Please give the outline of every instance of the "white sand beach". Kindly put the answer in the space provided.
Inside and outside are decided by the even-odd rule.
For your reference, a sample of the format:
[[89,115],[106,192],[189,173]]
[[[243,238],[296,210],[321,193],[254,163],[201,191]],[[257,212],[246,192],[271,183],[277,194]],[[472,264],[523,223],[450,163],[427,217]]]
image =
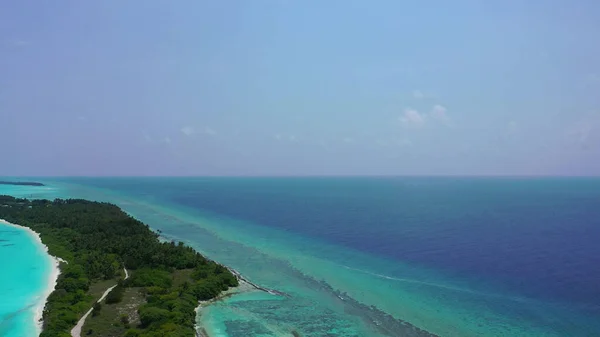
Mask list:
[[34,326],[36,326],[38,336],[41,333],[43,325],[43,312],[48,297],[55,289],[60,271],[59,264],[65,260],[49,255],[47,246],[43,244],[39,234],[27,227],[22,226],[0,219],[1,224],[18,228],[26,231],[45,249],[52,261],[52,269],[48,276],[47,285],[46,289],[40,295],[38,302],[35,306],[34,319]]

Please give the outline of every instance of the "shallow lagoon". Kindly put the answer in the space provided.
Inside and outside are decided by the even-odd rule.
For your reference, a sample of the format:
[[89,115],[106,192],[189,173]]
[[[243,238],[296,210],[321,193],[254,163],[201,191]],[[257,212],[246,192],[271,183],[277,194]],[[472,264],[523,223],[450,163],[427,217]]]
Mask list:
[[35,314],[41,302],[45,300],[42,296],[46,289],[49,276],[53,266],[53,262],[47,254],[43,246],[38,243],[35,237],[25,230],[0,223],[0,258],[1,262],[0,285],[0,336],[7,337],[18,337],[37,336]]

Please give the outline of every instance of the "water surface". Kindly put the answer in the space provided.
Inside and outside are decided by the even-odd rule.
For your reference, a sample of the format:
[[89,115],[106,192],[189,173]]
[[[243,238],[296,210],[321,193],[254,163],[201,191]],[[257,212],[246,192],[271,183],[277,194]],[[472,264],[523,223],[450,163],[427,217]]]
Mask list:
[[305,336],[390,336],[405,335],[426,336],[430,333],[448,336],[600,336],[600,268],[600,246],[594,243],[600,232],[600,180],[587,178],[155,178],[79,178],[48,181],[50,190],[46,195],[62,195],[112,201],[172,239],[185,241],[213,259],[234,267],[256,283],[285,292],[287,297],[250,293],[237,296],[203,309],[198,320],[210,332],[231,336],[281,336],[296,331]]
[[26,230],[0,223],[0,259],[1,263],[0,282],[0,337],[24,337],[37,336],[35,314],[41,303],[45,301],[44,295],[52,268],[53,262],[37,239]]

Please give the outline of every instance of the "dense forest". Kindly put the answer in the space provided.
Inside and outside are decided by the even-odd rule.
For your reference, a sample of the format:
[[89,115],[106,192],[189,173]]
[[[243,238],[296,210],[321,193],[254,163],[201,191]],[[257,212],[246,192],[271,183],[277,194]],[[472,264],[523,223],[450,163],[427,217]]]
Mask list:
[[[48,246],[50,254],[66,260],[60,266],[61,271],[55,291],[50,295],[43,314],[44,325],[41,337],[66,337],[82,315],[94,306],[93,316],[103,315],[103,306],[122,301],[123,295],[128,289],[140,294],[142,300],[136,310],[136,322],[132,325],[129,317],[121,317],[120,328],[124,335],[135,337],[194,336],[195,311],[198,301],[212,299],[228,288],[238,286],[237,278],[226,268],[202,256],[191,248],[181,243],[159,241],[159,237],[144,224],[128,215],[115,205],[77,199],[35,200],[19,199],[8,196],[0,196],[0,218],[30,228],[39,233],[44,244]],[[118,282],[117,287],[109,294],[104,305],[96,304],[92,289],[109,281]],[[124,267],[132,274],[128,280],[120,279]],[[90,330],[87,335],[104,336],[100,332]]]

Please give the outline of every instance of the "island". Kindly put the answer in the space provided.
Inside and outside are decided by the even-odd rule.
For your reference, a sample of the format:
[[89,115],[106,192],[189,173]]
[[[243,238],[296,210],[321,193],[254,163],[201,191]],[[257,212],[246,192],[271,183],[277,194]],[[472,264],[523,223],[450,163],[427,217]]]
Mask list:
[[130,216],[114,204],[76,199],[32,200],[0,195],[0,219],[29,228],[39,234],[50,255],[60,259],[60,273],[54,290],[48,298],[43,313],[42,337],[95,336],[126,336],[130,337],[187,336],[192,337],[196,335],[195,320],[199,301],[211,300],[230,288],[238,286],[238,278],[226,267],[206,258],[192,248],[181,242],[164,242],[146,225]]
[[25,186],[45,186],[44,184],[37,182],[16,182],[4,181],[0,181],[0,185],[6,185]]

